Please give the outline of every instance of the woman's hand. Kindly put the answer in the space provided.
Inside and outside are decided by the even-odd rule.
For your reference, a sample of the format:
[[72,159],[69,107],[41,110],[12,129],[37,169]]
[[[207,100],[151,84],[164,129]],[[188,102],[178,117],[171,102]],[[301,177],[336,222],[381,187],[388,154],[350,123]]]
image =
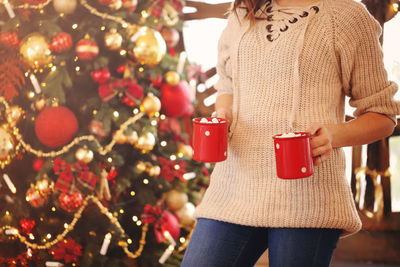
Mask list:
[[311,147],[314,164],[316,166],[320,165],[323,161],[330,157],[331,152],[333,147],[332,146],[332,135],[327,127],[318,123],[314,123],[309,127],[308,131],[311,136]]
[[226,119],[228,123],[228,127],[230,127],[232,120],[232,111],[233,110],[221,107],[216,110],[216,111],[212,113],[212,117],[223,118],[221,119]]

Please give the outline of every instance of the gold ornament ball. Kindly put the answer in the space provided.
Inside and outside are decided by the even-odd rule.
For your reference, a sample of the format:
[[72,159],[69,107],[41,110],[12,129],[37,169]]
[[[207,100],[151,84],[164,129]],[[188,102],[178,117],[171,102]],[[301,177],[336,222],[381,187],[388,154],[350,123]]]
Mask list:
[[14,149],[14,141],[12,136],[5,128],[0,126],[0,161],[7,161],[10,159],[12,150]]
[[126,140],[129,144],[133,145],[137,143],[135,142],[137,142],[139,137],[138,136],[138,135],[136,131],[132,131],[129,135],[126,135]]
[[195,207],[193,203],[189,202],[186,202],[183,207],[177,211],[175,213],[179,219],[180,223],[184,228],[191,227],[193,226],[195,222],[194,217]]
[[174,211],[174,212],[179,210],[183,208],[184,206],[188,201],[188,197],[186,193],[178,191],[174,189],[169,191],[168,191],[165,196],[165,201],[167,206],[169,210]]
[[158,31],[146,27],[141,29],[140,28],[141,34],[137,39],[134,47],[132,52],[134,57],[137,62],[143,65],[147,65],[151,67],[156,66],[162,60],[166,53],[166,45],[165,41],[162,36]]
[[20,53],[26,66],[33,69],[39,69],[51,63],[52,59],[51,52],[48,43],[46,39],[42,34],[38,33],[32,33],[24,38],[20,47]]
[[150,117],[154,116],[155,113],[160,111],[161,107],[161,103],[158,97],[157,97],[152,94],[148,94],[143,101],[140,107],[141,112],[142,112],[150,116]]
[[69,14],[75,13],[74,12],[77,6],[77,0],[54,0],[53,3],[54,8],[58,13]]
[[149,175],[155,177],[160,175],[161,170],[159,166],[154,166],[150,167],[148,171]]
[[24,111],[18,106],[11,106],[9,111],[8,116],[9,120],[15,124],[16,123],[21,119],[24,114]]
[[189,145],[187,145],[183,143],[178,143],[177,148],[178,152],[181,153],[185,156],[189,158],[192,158],[193,152],[193,150],[191,146]]
[[94,157],[94,152],[89,149],[85,147],[77,149],[76,154],[75,152],[75,157],[78,161],[86,163],[86,164],[91,162],[92,161]]
[[114,51],[120,49],[122,45],[123,39],[123,38],[120,33],[119,33],[114,29],[109,32],[106,33],[104,37],[104,44],[109,50]]
[[154,148],[156,141],[155,137],[151,132],[147,132],[140,136],[135,146],[136,146],[136,148],[140,149],[146,152],[150,151]]
[[147,168],[145,163],[142,161],[138,161],[136,165],[136,170],[137,168],[138,173],[143,173],[146,169]]
[[168,71],[165,75],[165,79],[168,84],[172,86],[176,86],[180,81],[180,75],[175,71]]

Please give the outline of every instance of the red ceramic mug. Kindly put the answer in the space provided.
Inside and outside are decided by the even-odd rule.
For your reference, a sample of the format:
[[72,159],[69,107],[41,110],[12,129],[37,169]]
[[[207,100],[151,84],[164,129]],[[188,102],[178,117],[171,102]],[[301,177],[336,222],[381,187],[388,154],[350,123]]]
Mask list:
[[293,179],[309,177],[314,173],[312,153],[311,151],[310,134],[305,132],[295,132],[297,133],[285,134],[280,134],[273,136],[274,142],[275,153],[277,173],[278,177],[284,179]]
[[227,156],[228,130],[228,124],[227,120],[220,118],[193,118],[193,159],[202,162],[218,162],[226,160]]

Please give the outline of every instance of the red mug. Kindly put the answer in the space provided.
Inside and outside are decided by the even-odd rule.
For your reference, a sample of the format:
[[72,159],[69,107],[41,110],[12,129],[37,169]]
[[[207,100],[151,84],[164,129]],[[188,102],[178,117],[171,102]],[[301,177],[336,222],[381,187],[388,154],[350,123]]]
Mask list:
[[273,136],[274,142],[275,153],[277,173],[278,177],[284,179],[293,179],[309,177],[314,173],[312,153],[311,151],[310,134],[305,132],[296,132],[292,134],[280,134]]
[[227,120],[220,118],[193,118],[193,159],[202,162],[218,162],[226,160],[227,156],[228,130],[228,124]]

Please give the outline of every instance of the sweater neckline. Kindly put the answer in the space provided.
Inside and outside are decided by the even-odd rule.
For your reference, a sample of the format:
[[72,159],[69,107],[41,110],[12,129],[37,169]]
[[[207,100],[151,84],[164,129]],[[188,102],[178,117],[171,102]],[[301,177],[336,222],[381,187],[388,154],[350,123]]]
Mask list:
[[285,10],[309,10],[311,7],[316,6],[320,6],[323,1],[323,0],[316,1],[310,4],[302,6],[282,6],[278,4],[277,0],[271,0],[272,3],[271,3],[274,8],[274,9]]

